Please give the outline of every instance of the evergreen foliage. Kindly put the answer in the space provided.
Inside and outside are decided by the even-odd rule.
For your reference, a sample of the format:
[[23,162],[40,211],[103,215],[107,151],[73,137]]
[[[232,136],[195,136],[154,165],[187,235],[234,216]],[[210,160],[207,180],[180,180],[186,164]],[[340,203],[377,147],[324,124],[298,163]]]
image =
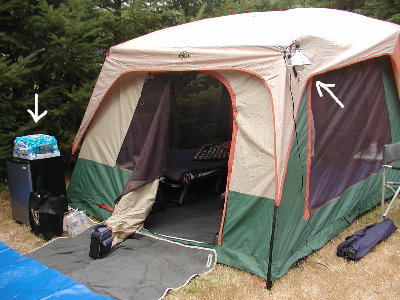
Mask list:
[[[1,95],[0,160],[11,156],[14,136],[38,133],[46,133],[57,137],[62,154],[66,157],[68,163],[71,162],[69,147],[77,129],[85,107],[104,58],[97,54],[109,46],[111,35],[100,26],[103,21],[101,11],[97,10],[91,2],[75,0],[62,1],[52,4],[48,1],[37,1],[14,0],[0,4],[2,31],[0,36],[1,42],[1,51],[0,66],[2,75],[0,79]],[[34,108],[34,93],[39,93],[39,112],[47,110],[48,114],[36,124],[26,110]],[[0,165],[4,169],[4,162]]]
[[[54,135],[67,162],[68,167],[72,167],[75,159],[70,153],[72,141],[79,126],[87,103],[104,60],[104,55],[110,46],[159,29],[183,23],[216,16],[254,11],[277,10],[299,7],[328,7],[352,11],[392,22],[400,23],[400,0],[269,0],[138,0],[2,0],[0,6],[0,180],[5,178],[5,159],[11,156],[14,137],[28,134],[43,133]],[[39,93],[39,113],[47,109],[48,114],[36,124],[26,110],[34,109],[34,93]]]

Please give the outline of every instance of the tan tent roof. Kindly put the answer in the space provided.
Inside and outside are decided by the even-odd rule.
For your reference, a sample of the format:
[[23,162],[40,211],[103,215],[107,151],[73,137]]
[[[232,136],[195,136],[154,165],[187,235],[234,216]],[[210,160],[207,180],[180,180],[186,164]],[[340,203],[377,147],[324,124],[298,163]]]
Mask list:
[[[289,152],[294,124],[290,89],[292,91],[294,104],[298,107],[302,93],[308,79],[315,74],[370,58],[383,55],[392,55],[400,71],[400,26],[390,23],[347,12],[328,9],[300,8],[286,11],[248,13],[202,20],[161,30],[112,47],[105,62],[81,125],[74,142],[73,151],[77,148],[105,94],[116,79],[126,72],[142,70],[217,70],[234,69],[247,71],[261,78],[270,92],[272,101],[275,139],[276,199],[280,198],[285,167]],[[292,45],[295,40],[302,48],[303,52],[313,63],[298,72],[298,79],[294,79],[291,72],[288,68],[283,53],[284,49]],[[399,71],[396,76],[400,84]]]
[[203,48],[210,47],[269,46],[281,46],[290,45],[293,41],[307,36],[320,38],[321,40],[334,41],[335,45],[342,47],[347,47],[353,45],[358,45],[363,48],[367,45],[374,45],[380,41],[385,39],[398,31],[398,25],[339,10],[311,8],[300,8],[286,11],[258,12],[233,15],[202,20],[160,30],[119,45],[113,48],[113,52],[117,53],[123,49],[138,48],[146,48],[186,47],[186,46]]

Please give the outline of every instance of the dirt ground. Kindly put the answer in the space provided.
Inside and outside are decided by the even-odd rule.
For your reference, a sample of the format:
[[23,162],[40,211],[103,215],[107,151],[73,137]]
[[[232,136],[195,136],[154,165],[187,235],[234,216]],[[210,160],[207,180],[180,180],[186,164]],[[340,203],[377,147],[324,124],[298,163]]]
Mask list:
[[30,226],[18,223],[14,221],[12,217],[11,206],[9,202],[8,190],[3,189],[0,193],[0,240],[8,246],[22,254],[29,252],[41,246],[46,243],[42,239],[36,236],[30,232]]
[[[345,237],[366,226],[379,221],[379,207],[362,216],[348,228],[333,239],[322,248],[295,265],[286,275],[276,281],[271,291],[265,290],[265,281],[259,277],[237,269],[222,265],[217,265],[210,273],[197,277],[182,289],[175,291],[170,291],[165,298],[169,300],[194,299],[211,299],[215,300],[236,299],[319,299],[374,299],[378,300],[387,299],[400,299],[400,230],[396,231],[393,235],[373,249],[366,257],[357,262],[349,262],[335,255],[337,246]],[[19,224],[12,219],[11,209],[7,189],[0,189],[0,240],[13,249],[23,254],[31,251],[45,244],[43,240],[30,232],[30,226]],[[397,226],[400,226],[400,205],[398,201],[396,206],[392,211],[390,216]]]

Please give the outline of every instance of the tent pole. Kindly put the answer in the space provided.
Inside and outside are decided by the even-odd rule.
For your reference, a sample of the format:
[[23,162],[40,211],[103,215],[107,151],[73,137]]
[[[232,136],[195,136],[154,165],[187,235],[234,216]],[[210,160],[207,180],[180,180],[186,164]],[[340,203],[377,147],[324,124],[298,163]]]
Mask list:
[[277,212],[278,206],[274,205],[273,219],[272,223],[272,227],[270,243],[269,259],[268,266],[267,276],[266,285],[266,289],[271,290],[273,283],[271,279],[272,263],[272,257],[274,241],[275,231],[276,216]]

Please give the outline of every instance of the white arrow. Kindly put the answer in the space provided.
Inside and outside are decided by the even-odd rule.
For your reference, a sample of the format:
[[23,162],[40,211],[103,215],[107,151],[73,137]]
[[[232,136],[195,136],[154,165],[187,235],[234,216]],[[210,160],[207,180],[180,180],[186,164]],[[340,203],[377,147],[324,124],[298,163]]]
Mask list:
[[344,106],[342,102],[338,99],[330,89],[331,87],[335,87],[335,84],[326,84],[319,81],[316,81],[316,85],[318,93],[320,97],[323,97],[322,90],[321,92],[321,87],[327,91],[330,95],[336,102],[341,108],[344,108]]
[[27,111],[32,117],[35,123],[36,123],[43,117],[47,114],[47,110],[45,110],[42,114],[38,115],[38,102],[39,102],[38,98],[38,94],[36,92],[35,97],[35,110],[34,114],[29,108]]

